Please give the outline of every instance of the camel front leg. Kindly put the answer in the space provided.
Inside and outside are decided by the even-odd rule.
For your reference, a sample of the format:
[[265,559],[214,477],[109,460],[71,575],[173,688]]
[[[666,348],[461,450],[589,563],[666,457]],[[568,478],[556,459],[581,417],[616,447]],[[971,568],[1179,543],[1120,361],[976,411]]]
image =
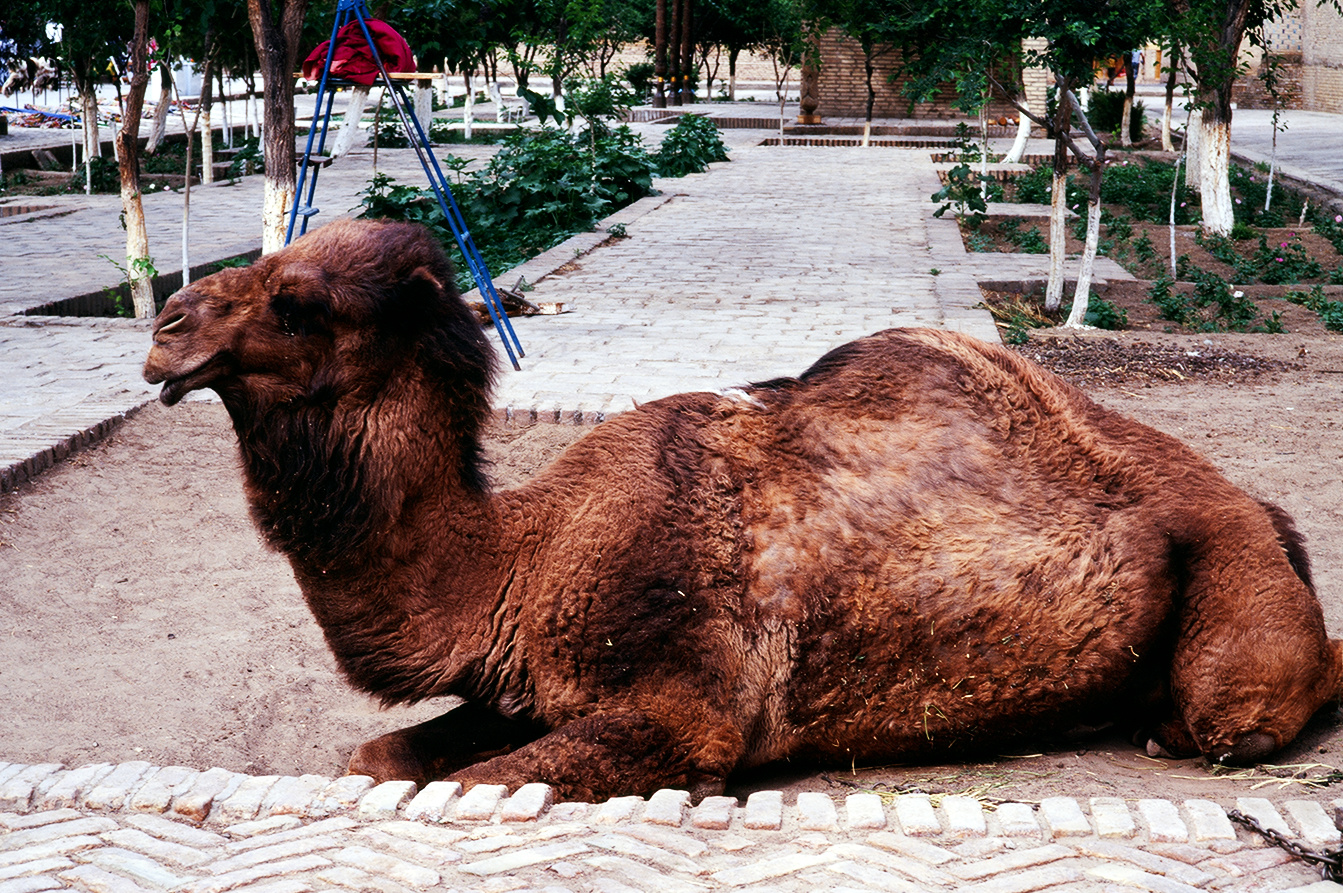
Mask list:
[[513,790],[529,782],[544,782],[553,786],[558,800],[597,802],[623,795],[648,795],[663,787],[689,790],[694,801],[722,792],[730,763],[694,755],[684,735],[677,735],[664,723],[638,710],[616,714],[599,714],[575,720],[529,744],[455,772],[449,778],[462,783],[465,789],[480,783],[502,784]]
[[360,745],[353,754],[348,765],[348,774],[372,776],[378,783],[391,780],[411,780],[423,785],[430,781],[442,779],[462,768],[513,750],[535,740],[545,730],[529,722],[506,718],[486,707],[468,702],[434,719],[384,735]]

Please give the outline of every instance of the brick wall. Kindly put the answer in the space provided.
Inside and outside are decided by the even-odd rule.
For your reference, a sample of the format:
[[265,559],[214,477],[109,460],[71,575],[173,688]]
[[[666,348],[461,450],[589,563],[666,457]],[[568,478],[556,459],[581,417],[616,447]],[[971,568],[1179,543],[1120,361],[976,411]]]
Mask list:
[[[820,37],[821,65],[819,77],[819,114],[826,118],[845,117],[861,117],[865,115],[867,93],[863,52],[860,44],[832,28]],[[954,93],[948,86],[934,102],[912,103],[902,90],[907,80],[902,77],[892,82],[889,77],[900,57],[896,49],[884,49],[876,54],[873,81],[875,96],[873,116],[881,118],[965,118],[966,114],[954,108]],[[990,116],[1015,116],[1015,110],[1006,103],[995,101],[990,105]]]
[[[1278,88],[1280,107],[1286,109],[1303,109],[1303,68],[1301,53],[1278,53],[1281,80]],[[1273,102],[1260,76],[1263,67],[1261,61],[1233,84],[1232,100],[1239,108],[1256,109],[1273,109]]]
[[1343,114],[1343,16],[1329,4],[1318,6],[1311,1],[1301,4],[1302,28],[1302,75],[1301,80],[1302,106],[1307,109]]

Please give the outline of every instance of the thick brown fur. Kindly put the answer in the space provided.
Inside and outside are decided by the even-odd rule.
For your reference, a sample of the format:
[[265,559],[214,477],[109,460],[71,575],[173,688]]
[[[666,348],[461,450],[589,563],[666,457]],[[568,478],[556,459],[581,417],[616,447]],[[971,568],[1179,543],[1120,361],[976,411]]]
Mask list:
[[494,494],[485,482],[477,439],[488,410],[494,357],[433,239],[409,224],[334,223],[248,268],[215,274],[174,295],[159,318],[145,373],[170,404],[194,388],[215,388],[235,421],[255,520],[284,554],[351,684],[392,703],[459,694],[468,706],[361,746],[350,767],[376,777],[554,784],[562,797],[589,799],[679,786],[712,793],[734,769],[789,757],[838,761],[924,758],[1120,717],[1152,728],[1157,747],[1233,760],[1256,759],[1291,740],[1311,715],[1340,694],[1340,647],[1327,638],[1301,540],[1285,514],[1248,497],[1177,440],[1108,411],[1020,356],[965,336],[930,330],[888,330],[833,350],[798,378],[775,380],[728,395],[697,393],[665,398],[603,423],[525,488]]

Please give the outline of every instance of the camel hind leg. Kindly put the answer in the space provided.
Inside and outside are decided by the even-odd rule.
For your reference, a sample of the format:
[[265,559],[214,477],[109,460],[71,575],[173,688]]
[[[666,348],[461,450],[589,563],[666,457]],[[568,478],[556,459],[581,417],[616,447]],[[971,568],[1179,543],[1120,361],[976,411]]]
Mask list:
[[1176,642],[1171,665],[1171,690],[1176,716],[1161,729],[1160,744],[1176,753],[1196,750],[1216,761],[1241,763],[1257,761],[1290,742],[1321,705],[1338,699],[1343,678],[1343,643],[1328,640],[1301,542],[1286,514],[1274,507],[1256,508],[1241,515],[1221,516],[1180,552],[1182,580]]

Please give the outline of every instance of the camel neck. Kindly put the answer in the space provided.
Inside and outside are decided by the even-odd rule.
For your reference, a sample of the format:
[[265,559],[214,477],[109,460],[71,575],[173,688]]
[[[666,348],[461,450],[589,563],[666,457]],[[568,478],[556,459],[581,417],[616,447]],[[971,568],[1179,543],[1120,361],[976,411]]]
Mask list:
[[475,437],[464,438],[446,415],[412,424],[374,406],[363,412],[327,412],[318,407],[278,410],[254,420],[235,412],[253,515],[270,543],[289,558],[305,597],[351,683],[390,702],[410,701],[483,684],[494,646],[476,631],[491,629],[490,617],[503,614],[515,538],[501,517],[499,500],[475,482]]

